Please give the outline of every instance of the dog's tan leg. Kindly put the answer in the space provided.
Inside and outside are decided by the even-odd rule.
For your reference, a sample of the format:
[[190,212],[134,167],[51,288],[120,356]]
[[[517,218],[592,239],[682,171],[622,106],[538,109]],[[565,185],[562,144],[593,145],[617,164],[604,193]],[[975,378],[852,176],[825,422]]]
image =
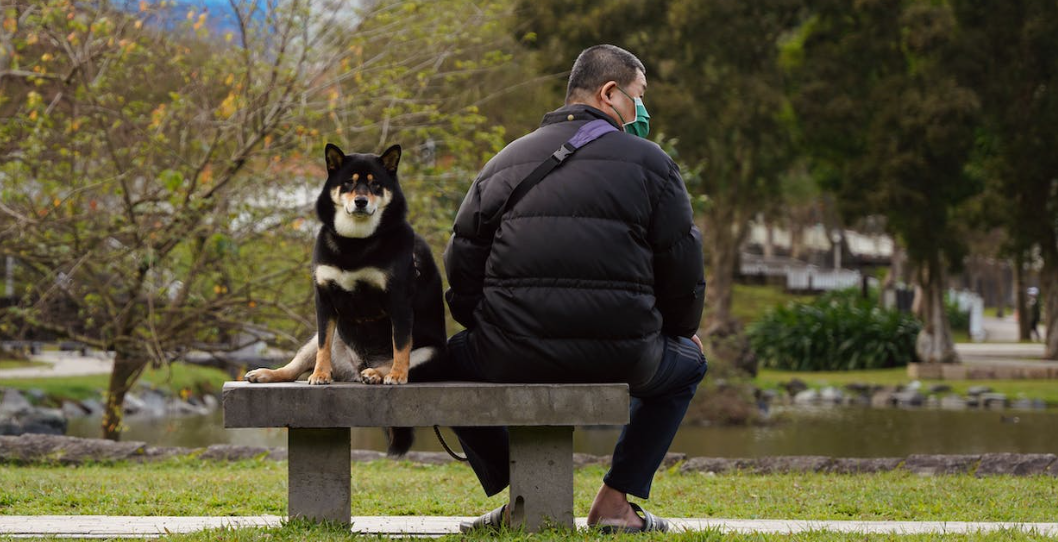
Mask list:
[[291,361],[283,367],[276,369],[267,369],[263,368],[250,371],[244,376],[245,380],[254,383],[283,382],[291,382],[296,380],[303,374],[311,370],[315,362],[317,351],[318,336],[314,335],[310,341],[301,347]]
[[389,373],[384,380],[384,384],[405,384],[408,380],[408,374],[410,363],[411,346],[411,340],[402,348],[399,348],[394,341],[394,354],[392,367]]
[[330,384],[332,380],[331,349],[335,331],[335,321],[331,320],[327,325],[325,338],[323,347],[318,349],[316,356],[316,361],[314,371],[307,381],[311,385],[319,385]]

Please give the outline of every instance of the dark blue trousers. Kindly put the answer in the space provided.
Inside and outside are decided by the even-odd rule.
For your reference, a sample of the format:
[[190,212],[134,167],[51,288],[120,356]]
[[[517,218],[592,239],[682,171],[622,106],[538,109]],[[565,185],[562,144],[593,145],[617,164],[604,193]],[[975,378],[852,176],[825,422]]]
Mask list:
[[[610,488],[641,498],[648,498],[654,474],[661,465],[698,386],[707,371],[706,359],[696,345],[689,338],[666,338],[664,353],[655,374],[646,384],[630,389],[630,423],[624,427],[615,447],[611,467],[603,480]],[[488,496],[497,494],[509,485],[509,448],[508,433],[506,427],[455,427],[455,432],[481,485]],[[449,342],[449,359],[450,379],[484,381],[468,348],[464,331],[452,337]]]

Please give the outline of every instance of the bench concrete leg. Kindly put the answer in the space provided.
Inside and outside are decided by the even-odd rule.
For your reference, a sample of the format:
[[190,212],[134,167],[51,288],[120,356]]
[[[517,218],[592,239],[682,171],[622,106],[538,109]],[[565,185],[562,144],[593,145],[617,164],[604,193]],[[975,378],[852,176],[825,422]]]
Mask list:
[[301,429],[289,428],[288,436],[288,514],[291,519],[297,517],[318,520],[328,520],[349,524],[351,520],[351,449],[349,428],[317,429]]
[[573,502],[573,427],[559,426],[543,426],[539,427],[510,427],[510,496],[512,524],[516,526],[522,524],[528,531],[535,532],[547,525],[574,529]]

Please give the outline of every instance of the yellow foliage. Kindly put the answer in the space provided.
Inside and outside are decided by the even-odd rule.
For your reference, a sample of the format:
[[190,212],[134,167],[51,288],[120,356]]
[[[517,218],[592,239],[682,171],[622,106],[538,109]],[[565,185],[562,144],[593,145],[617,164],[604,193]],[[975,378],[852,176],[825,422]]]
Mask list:
[[150,124],[150,129],[157,129],[165,119],[167,109],[166,104],[163,103],[153,110],[151,116],[152,120]]
[[235,114],[237,110],[237,98],[234,93],[230,93],[222,102],[216,111],[216,115],[218,118],[226,120]]
[[139,10],[142,12],[147,11],[149,8],[149,3],[145,0],[141,0],[139,3]]
[[12,18],[6,18],[3,22],[3,29],[10,33],[15,33],[18,27],[18,23],[16,19]]

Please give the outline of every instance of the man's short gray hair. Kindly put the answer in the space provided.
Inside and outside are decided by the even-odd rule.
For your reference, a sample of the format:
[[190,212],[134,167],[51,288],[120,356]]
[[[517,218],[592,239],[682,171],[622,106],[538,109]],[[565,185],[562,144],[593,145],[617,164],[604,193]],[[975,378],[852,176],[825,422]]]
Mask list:
[[567,88],[566,103],[570,103],[571,99],[577,95],[589,95],[609,81],[614,81],[623,88],[632,84],[636,79],[637,71],[646,73],[644,65],[635,55],[619,47],[613,45],[603,44],[590,47],[579,54],[572,68]]

